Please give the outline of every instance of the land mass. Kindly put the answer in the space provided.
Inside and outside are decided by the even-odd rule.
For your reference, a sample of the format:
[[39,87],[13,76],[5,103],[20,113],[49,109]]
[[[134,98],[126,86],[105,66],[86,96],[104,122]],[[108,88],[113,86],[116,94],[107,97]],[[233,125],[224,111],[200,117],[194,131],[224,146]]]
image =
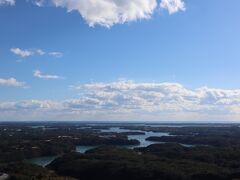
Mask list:
[[[107,180],[113,179],[154,180],[158,179],[169,180],[203,180],[208,179],[215,180],[240,179],[240,129],[238,124],[202,124],[198,125],[194,124],[174,124],[170,125],[162,124],[114,124],[68,123],[52,123],[0,123],[0,173],[8,174],[8,179],[77,179],[86,180],[103,179]],[[48,163],[47,167],[36,165],[28,160],[37,157],[41,158],[46,156],[56,156],[54,160]],[[77,152],[76,146],[87,146],[92,147],[84,153]],[[146,137],[146,134],[154,134],[153,136]],[[145,136],[147,139],[140,139]]]

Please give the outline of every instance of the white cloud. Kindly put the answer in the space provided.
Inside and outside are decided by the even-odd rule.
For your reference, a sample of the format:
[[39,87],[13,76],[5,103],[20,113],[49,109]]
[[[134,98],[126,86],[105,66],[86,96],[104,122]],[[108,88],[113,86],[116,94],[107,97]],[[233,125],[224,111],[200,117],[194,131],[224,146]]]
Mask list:
[[55,120],[129,120],[173,120],[175,121],[180,120],[184,121],[193,120],[221,120],[240,121],[240,89],[215,89],[206,87],[202,87],[194,90],[186,88],[182,85],[178,83],[137,83],[133,81],[115,81],[117,82],[105,83],[96,83],[84,84],[74,87],[75,91],[80,92],[79,98],[71,99],[60,101],[51,101],[47,100],[43,101],[37,100],[31,100],[16,102],[0,102],[0,119],[4,117],[12,118],[21,116],[23,112],[31,110],[31,113],[22,118],[33,120],[40,120],[41,118]]
[[93,26],[97,24],[107,27],[111,27],[115,24],[123,24],[123,23],[142,19],[146,19],[150,18],[157,6],[157,0],[86,0],[77,0],[79,1],[73,0],[51,0],[54,5],[58,7],[66,8],[68,12],[75,11],[75,10],[79,12],[89,25],[89,26]]
[[62,54],[64,53],[55,51],[53,52],[45,52],[44,50],[40,49],[33,49],[35,48],[29,49],[13,48],[11,48],[10,51],[14,54],[23,58],[25,57],[34,56],[34,55],[37,56],[42,56],[48,54],[46,55],[52,56],[58,58],[62,57],[64,55]]
[[42,79],[50,80],[57,79],[61,79],[63,78],[57,75],[52,75],[42,74],[42,72],[38,70],[35,70],[33,74],[35,77]]
[[42,7],[44,4],[45,0],[35,0],[34,3],[36,5],[40,7]]
[[46,54],[42,49],[38,49],[34,52],[37,54],[41,56]]
[[20,87],[24,87],[25,85],[25,83],[24,82],[20,82],[15,79],[16,78],[12,78],[6,79],[0,78],[0,86],[5,86]]
[[54,57],[59,58],[63,56],[63,53],[59,52],[50,52],[49,55]]
[[11,5],[11,6],[15,5],[15,0],[0,0],[0,6],[3,5]]
[[[151,18],[151,17],[158,6],[158,0],[31,0],[35,5],[40,7],[51,4],[58,7],[66,8],[68,12],[74,11],[78,11],[79,13],[89,26],[94,27],[92,26],[99,25],[104,26],[109,28],[116,24],[122,24],[128,22],[145,19]],[[168,10],[170,15],[177,12],[186,10],[185,5],[183,0],[161,0],[160,7]],[[0,5],[15,5],[15,0],[0,0]]]
[[20,56],[21,57],[28,57],[34,55],[34,52],[30,50],[25,50],[18,48],[11,48],[10,51],[16,55]]
[[160,4],[160,7],[168,10],[169,14],[171,14],[175,13],[179,11],[185,11],[186,7],[185,9],[185,4],[183,0],[162,0]]
[[85,20],[89,26],[94,27],[95,25],[99,25],[110,28],[112,26],[116,24],[121,24],[138,20],[147,19],[151,18],[154,12],[158,7],[169,10],[169,14],[175,13],[179,11],[183,11],[186,10],[184,0],[32,0],[34,4],[40,7],[51,4],[56,7],[66,8],[68,12],[77,11],[81,16]]
[[54,109],[62,109],[61,104],[53,101],[43,100],[42,101],[36,100],[24,100],[26,101],[12,102],[8,102],[0,103],[0,108],[2,111],[5,110],[12,111],[17,110],[15,111],[24,110],[37,110],[42,109],[42,110],[46,109],[50,110],[49,109],[53,110]]

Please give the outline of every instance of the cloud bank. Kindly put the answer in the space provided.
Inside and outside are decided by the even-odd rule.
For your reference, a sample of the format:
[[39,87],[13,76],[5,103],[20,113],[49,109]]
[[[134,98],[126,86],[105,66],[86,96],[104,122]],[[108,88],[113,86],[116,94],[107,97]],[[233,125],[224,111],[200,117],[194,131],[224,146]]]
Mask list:
[[[14,102],[0,102],[0,120],[9,119],[21,120],[21,118],[29,120],[144,120],[173,121],[214,120],[226,120],[233,121],[240,120],[240,89],[233,90],[229,89],[216,89],[205,87],[198,88],[193,90],[189,89],[178,83],[137,83],[133,81],[115,81],[117,82],[105,83],[96,83],[84,84],[72,87],[73,90],[80,94],[78,98],[60,101],[42,100],[30,100]],[[21,114],[25,114],[24,118]],[[23,112],[28,112],[27,115]]]

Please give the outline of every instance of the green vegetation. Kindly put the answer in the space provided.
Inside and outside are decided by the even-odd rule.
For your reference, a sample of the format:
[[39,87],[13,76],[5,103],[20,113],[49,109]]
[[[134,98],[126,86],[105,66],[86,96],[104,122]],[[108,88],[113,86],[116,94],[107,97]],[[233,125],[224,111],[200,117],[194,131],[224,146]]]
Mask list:
[[72,176],[84,180],[100,179],[111,180],[113,179],[118,180],[126,179],[141,180],[147,180],[166,179],[170,180],[189,179],[217,179],[215,180],[227,179],[230,175],[229,170],[225,168],[219,167],[214,164],[207,163],[189,160],[169,158],[162,156],[157,156],[150,153],[142,154],[142,155],[134,151],[121,148],[111,147],[100,147],[93,150],[91,150],[86,154],[71,153],[57,159],[51,163],[48,167],[51,169],[55,170],[58,174]]
[[8,125],[0,126],[0,162],[19,161],[36,157],[43,156],[48,156],[59,155],[67,153],[75,150],[76,145],[94,145],[92,146],[101,145],[136,145],[140,143],[136,140],[128,140],[127,136],[120,134],[112,133],[109,135],[105,135],[91,129],[80,129],[75,126],[47,126],[43,127],[41,126],[37,126],[33,128],[30,126],[25,126],[21,124],[15,125]]
[[34,165],[21,162],[10,162],[12,163],[4,164],[0,164],[0,167],[1,171],[7,172],[11,175],[9,179],[12,180],[33,180],[37,179],[46,180],[52,179],[50,180],[74,180],[74,178],[62,176],[60,176],[55,173],[54,172],[39,166]]
[[29,164],[27,160],[35,157],[48,156],[56,156],[61,155],[75,151],[77,145],[94,145],[92,146],[101,145],[133,145],[140,143],[136,140],[128,140],[127,135],[121,134],[111,133],[110,135],[106,135],[102,134],[98,131],[91,129],[92,128],[82,129],[71,124],[65,125],[61,124],[57,125],[44,124],[38,125],[33,126],[32,124],[18,123],[14,124],[11,123],[7,124],[4,123],[0,125],[0,172],[7,173],[11,175],[11,179],[45,179],[49,177],[53,178],[59,176],[51,174],[51,170],[33,165]]
[[[0,124],[0,172],[9,174],[11,179],[55,179],[59,180],[63,179],[70,180],[74,178],[84,180],[93,180],[97,179],[112,180],[132,179],[133,180],[231,180],[240,179],[240,130],[239,125],[213,125],[177,127],[161,127],[146,125],[116,124],[96,125],[67,123],[63,123],[31,124],[24,123],[8,124]],[[144,131],[162,132],[169,133],[171,136],[154,137],[150,137],[146,140],[153,141],[156,143],[161,142],[161,144],[153,144],[147,147],[136,148],[132,150],[124,148],[127,145],[136,145],[140,143],[136,140],[128,140],[128,135],[144,135]],[[26,160],[34,157],[58,155],[59,157],[46,167],[42,167],[31,164]],[[97,148],[89,150],[84,154],[75,152],[76,145],[97,146]],[[101,129],[108,129],[111,127],[119,127],[123,129],[131,129],[131,132],[102,132]],[[188,144],[196,146],[185,147],[180,144]]]

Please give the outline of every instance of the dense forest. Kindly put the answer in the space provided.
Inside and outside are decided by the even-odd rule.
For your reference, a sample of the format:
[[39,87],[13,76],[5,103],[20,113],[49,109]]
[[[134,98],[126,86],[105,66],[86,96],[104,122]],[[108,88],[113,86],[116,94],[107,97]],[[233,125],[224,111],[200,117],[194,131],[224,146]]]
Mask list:
[[[203,180],[208,179],[215,180],[240,179],[240,129],[238,124],[201,124],[187,125],[189,124],[175,126],[171,125],[161,125],[137,124],[97,124],[71,123],[48,123],[44,124],[18,123],[2,123],[0,126],[0,173],[4,173],[9,175],[8,179],[77,179],[86,180],[103,179],[108,180],[112,179],[155,180]],[[135,136],[144,135],[144,132],[164,132],[169,134],[164,136],[151,136],[147,138],[147,142],[154,142],[148,146],[137,146],[141,143],[136,139],[129,139],[128,135]],[[56,155],[56,159],[50,163],[45,167],[30,163],[29,158]],[[95,147],[83,153],[76,152],[76,145],[83,145],[93,146]],[[113,127],[117,127],[125,131],[121,132],[101,131],[108,130]]]

